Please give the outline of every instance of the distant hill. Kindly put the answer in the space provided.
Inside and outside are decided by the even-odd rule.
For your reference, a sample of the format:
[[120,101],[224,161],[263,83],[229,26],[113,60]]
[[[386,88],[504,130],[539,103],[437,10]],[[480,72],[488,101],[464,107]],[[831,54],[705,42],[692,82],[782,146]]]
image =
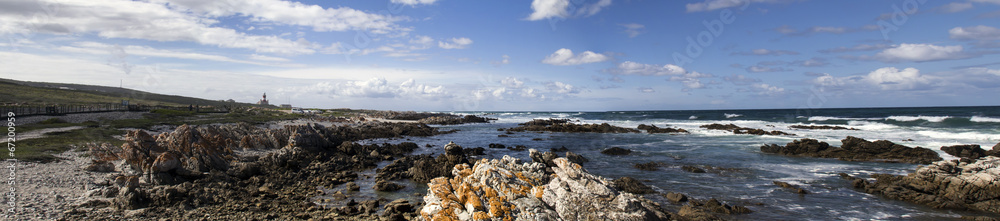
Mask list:
[[[129,100],[130,104],[178,106],[198,105],[203,106],[209,105],[214,106],[234,105],[261,106],[247,103],[232,103],[222,101],[180,96],[159,94],[124,88],[89,85],[22,81],[0,78],[0,103],[26,103],[30,105],[41,104],[96,104],[119,103],[123,100]],[[271,104],[266,107],[275,107]]]

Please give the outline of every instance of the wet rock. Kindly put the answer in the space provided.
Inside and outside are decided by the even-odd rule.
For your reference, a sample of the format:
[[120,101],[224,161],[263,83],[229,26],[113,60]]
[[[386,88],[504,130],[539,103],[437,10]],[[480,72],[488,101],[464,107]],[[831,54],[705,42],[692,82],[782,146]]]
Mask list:
[[945,146],[941,147],[941,150],[953,156],[962,158],[975,159],[986,156],[996,156],[1000,157],[1000,151],[987,151],[983,149],[978,145],[957,145],[953,146]]
[[455,166],[455,165],[469,163],[467,156],[465,156],[463,151],[454,151],[454,149],[460,148],[462,147],[453,144],[453,151],[446,151],[446,153],[439,155],[435,158],[429,156],[415,157],[412,162],[412,166],[407,171],[408,174],[414,182],[422,183],[427,182],[434,178],[443,176],[450,177],[451,175],[451,168]]
[[444,150],[445,148],[445,154],[454,155],[463,155],[464,153],[463,148],[453,142],[449,142],[449,143],[445,145]]
[[660,128],[654,125],[649,125],[641,124],[636,128],[640,130],[645,130],[646,132],[651,134],[656,133],[689,133],[688,131],[684,129],[672,128]]
[[586,158],[578,154],[571,152],[566,152],[566,157],[570,162],[582,165],[584,163],[589,162],[589,159]]
[[780,146],[775,144],[765,145],[760,148],[762,152],[793,156],[829,158],[835,158],[847,161],[867,161],[886,162],[927,164],[941,159],[935,151],[920,147],[912,148],[883,140],[872,142],[858,138],[849,136],[842,141],[843,145],[840,147],[830,147],[829,144],[812,139],[802,139],[793,141],[784,146]]
[[792,125],[788,127],[790,128],[797,129],[807,129],[814,130],[818,129],[825,130],[859,130],[855,128],[848,128],[840,126],[820,125]]
[[561,148],[550,148],[550,151],[553,152],[566,152],[570,150],[564,146],[559,147]]
[[627,155],[631,153],[633,151],[631,150],[618,147],[612,147],[601,151],[602,154],[618,156],[621,155]]
[[791,190],[796,193],[801,194],[807,194],[809,193],[805,190],[795,185],[780,181],[773,181],[774,184],[780,187]]
[[637,194],[647,194],[653,193],[657,192],[650,187],[644,184],[640,181],[631,177],[622,177],[617,179],[613,180],[613,184],[617,189],[628,193]]
[[144,192],[140,191],[136,188],[125,187],[121,187],[118,192],[118,194],[113,201],[114,206],[119,209],[124,210],[130,210],[139,209],[145,207],[148,202],[148,198],[146,196]]
[[481,147],[477,147],[475,148],[470,148],[464,149],[464,154],[468,156],[472,156],[485,155],[485,149]]
[[502,144],[494,143],[492,143],[487,146],[490,148],[495,148],[502,149],[506,149],[506,146]]
[[961,209],[975,210],[1000,214],[1000,158],[992,156],[988,156],[977,159],[938,161],[921,168],[905,176],[886,174],[876,174],[871,176],[876,180],[872,182],[841,173],[841,177],[851,181],[854,187],[868,193],[879,195],[892,199],[901,200],[926,205],[936,208]]
[[414,211],[414,207],[408,200],[404,199],[398,199],[389,203],[384,206],[384,210],[382,214],[383,220],[410,220],[408,219]]
[[347,182],[345,185],[345,189],[349,191],[360,191],[360,187],[357,183],[353,182]]
[[528,149],[526,146],[522,145],[518,145],[514,146],[508,146],[507,149],[513,151],[524,151]]
[[417,120],[419,123],[430,124],[447,125],[451,125],[471,123],[489,123],[490,121],[497,120],[496,118],[489,118],[481,117],[473,115],[468,115],[462,116],[451,115],[447,116],[433,116]]
[[1000,152],[1000,143],[998,143],[992,147],[992,150],[995,151]]
[[638,163],[634,165],[634,167],[641,170],[650,171],[656,171],[662,164],[663,163],[653,162],[650,162],[646,163]]
[[560,132],[583,133],[638,133],[639,131],[634,129],[618,127],[606,123],[598,124],[581,124],[571,123],[566,119],[536,119],[529,122],[523,123],[518,127],[508,129],[505,131],[512,132],[539,131]]
[[688,196],[684,195],[684,194],[672,192],[669,192],[663,195],[668,201],[675,203],[679,203],[688,201]]
[[405,186],[389,181],[380,180],[378,180],[380,181],[376,181],[376,183],[373,188],[374,189],[378,191],[392,192],[395,191],[405,188]]
[[534,149],[529,149],[529,157],[533,162],[542,163],[549,167],[555,166],[555,164],[551,161],[558,157],[557,155],[551,152],[546,152],[542,153]]
[[732,132],[735,134],[740,134],[763,135],[789,135],[794,136],[794,134],[791,134],[780,131],[768,131],[760,129],[739,127],[739,126],[733,124],[729,124],[723,125],[724,124],[712,123],[714,124],[704,125],[700,126],[700,128],[705,128],[711,130],[724,130]]
[[622,220],[668,220],[670,216],[660,210],[659,205],[634,194],[619,192],[611,187],[611,182],[603,178],[587,173],[579,165],[571,163],[562,157],[552,161],[557,165],[551,168],[556,176],[545,175],[545,166],[540,163],[522,163],[516,158],[505,156],[501,159],[489,160],[481,160],[471,167],[464,164],[456,166],[453,171],[454,178],[436,178],[428,184],[428,193],[424,198],[425,204],[420,213],[424,220],[452,219],[457,220],[481,220],[493,217],[506,217],[518,220],[576,220],[599,219]]
[[699,167],[686,165],[681,167],[682,170],[687,172],[696,173],[706,173],[707,171]]

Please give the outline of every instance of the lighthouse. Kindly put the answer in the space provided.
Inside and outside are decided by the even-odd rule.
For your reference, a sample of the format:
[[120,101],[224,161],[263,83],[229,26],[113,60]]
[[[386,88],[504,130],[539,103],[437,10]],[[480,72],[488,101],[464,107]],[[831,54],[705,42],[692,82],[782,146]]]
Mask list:
[[261,100],[256,103],[259,105],[269,105],[269,103],[266,97],[266,93],[264,93]]

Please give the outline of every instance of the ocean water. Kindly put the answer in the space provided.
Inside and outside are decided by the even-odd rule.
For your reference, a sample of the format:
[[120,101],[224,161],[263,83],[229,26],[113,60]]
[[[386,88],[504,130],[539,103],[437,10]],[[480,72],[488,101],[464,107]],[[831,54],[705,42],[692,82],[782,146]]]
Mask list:
[[[864,177],[872,173],[906,174],[914,171],[918,165],[910,164],[841,161],[833,159],[791,157],[761,153],[760,145],[774,143],[783,145],[796,139],[811,138],[839,146],[842,139],[853,136],[869,140],[886,140],[912,147],[918,146],[936,150],[944,159],[956,159],[940,150],[941,145],[978,144],[987,150],[1000,141],[1000,107],[931,107],[927,108],[872,108],[791,110],[637,111],[593,112],[459,112],[455,114],[483,115],[499,119],[495,123],[440,126],[445,129],[458,129],[457,133],[424,138],[369,141],[374,142],[416,142],[422,147],[428,143],[435,147],[418,149],[417,153],[443,153],[442,146],[451,140],[464,147],[486,147],[491,143],[522,145],[543,151],[563,146],[590,159],[584,166],[590,172],[613,179],[624,176],[634,177],[662,192],[680,192],[699,199],[717,198],[721,201],[750,208],[754,213],[729,217],[742,220],[937,220],[957,219],[963,215],[978,215],[974,212],[936,209],[921,205],[887,199],[857,191],[837,175],[841,172]],[[514,127],[531,119],[565,118],[584,123],[608,123],[617,126],[635,128],[640,124],[684,128],[692,133],[679,135],[634,133],[622,134],[527,132],[498,137],[503,132],[496,129]],[[711,123],[732,124],[745,127],[785,131],[796,136],[771,136],[735,135],[729,132],[703,129],[698,126]],[[513,151],[487,148],[485,158],[498,158],[506,154],[528,160],[528,151]],[[811,125],[843,126],[860,130],[809,130],[789,129],[789,125]],[[796,184],[810,192],[805,195],[796,194],[772,184],[775,180]],[[679,169],[685,165],[729,168],[718,172],[690,173]],[[612,146],[633,149],[633,154],[625,156],[607,156],[598,152]],[[664,165],[657,171],[644,171],[633,168],[634,163],[658,162]],[[676,209],[654,193],[645,196]]]

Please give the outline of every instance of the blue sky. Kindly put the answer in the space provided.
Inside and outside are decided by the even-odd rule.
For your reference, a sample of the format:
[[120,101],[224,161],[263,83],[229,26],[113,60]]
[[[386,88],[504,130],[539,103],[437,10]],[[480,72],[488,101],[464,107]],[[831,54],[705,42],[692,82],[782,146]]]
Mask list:
[[344,1],[292,1],[270,0],[235,1],[155,0],[135,1],[33,0],[0,2],[0,78],[23,80],[104,85],[219,100],[228,99],[254,103],[265,91],[273,103],[289,103],[302,107],[454,111],[500,110],[561,111],[806,108],[916,106],[996,105],[1000,86],[1000,0],[935,1],[905,0],[888,1],[732,0],[653,1],[583,0],[489,1],[428,0]]

